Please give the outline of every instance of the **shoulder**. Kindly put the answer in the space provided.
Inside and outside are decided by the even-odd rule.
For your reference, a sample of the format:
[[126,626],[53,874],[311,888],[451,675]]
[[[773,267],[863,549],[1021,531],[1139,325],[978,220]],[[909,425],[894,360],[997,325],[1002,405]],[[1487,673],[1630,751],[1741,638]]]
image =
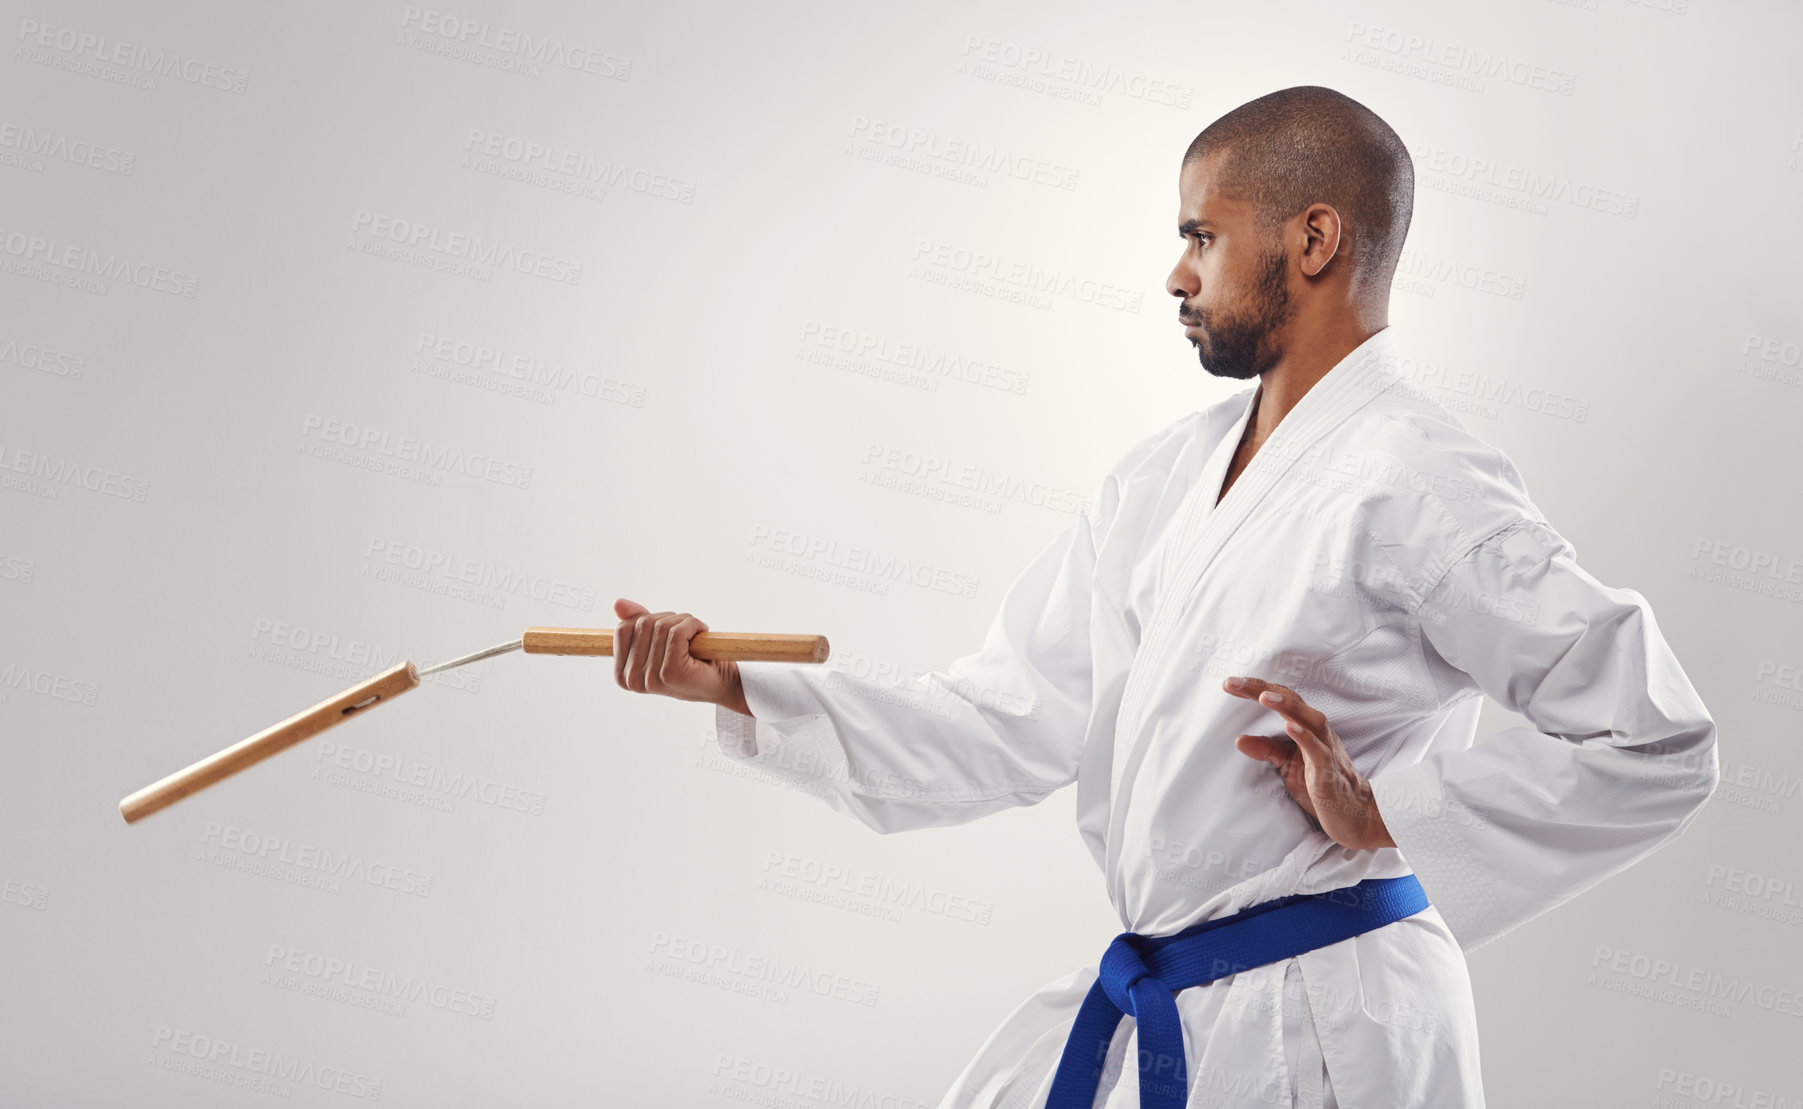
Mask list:
[[1244,407],[1252,391],[1250,387],[1207,407],[1187,413],[1136,439],[1105,472],[1097,486],[1089,512],[1092,526],[1098,535],[1105,534],[1123,499],[1131,492],[1136,494],[1156,491],[1162,493],[1176,475],[1184,470],[1183,459],[1206,453]]
[[1139,439],[1110,468],[1109,475],[1123,481],[1149,471],[1170,472],[1183,455],[1210,450],[1246,408],[1256,386],[1249,386],[1207,407],[1187,413]]
[[1519,470],[1503,449],[1481,438],[1433,400],[1405,395],[1392,396],[1392,389],[1362,411],[1344,429],[1349,444],[1384,453],[1426,475],[1438,475],[1445,479],[1437,484],[1444,485],[1453,478],[1468,484],[1448,487],[1440,494],[1468,501],[1485,492],[1493,496],[1527,498],[1529,494]]
[[1416,565],[1430,579],[1486,541],[1533,524],[1534,533],[1558,538],[1533,500],[1520,471],[1505,451],[1469,430],[1451,413],[1416,390],[1391,388],[1330,436],[1322,459],[1325,465],[1336,466],[1357,479],[1363,513],[1370,528],[1386,542],[1417,553]]

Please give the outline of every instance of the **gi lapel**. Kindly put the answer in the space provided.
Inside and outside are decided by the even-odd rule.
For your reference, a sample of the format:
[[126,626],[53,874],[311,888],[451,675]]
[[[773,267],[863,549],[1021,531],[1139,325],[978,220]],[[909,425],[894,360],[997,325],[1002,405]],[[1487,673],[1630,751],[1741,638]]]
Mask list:
[[[1198,487],[1191,489],[1186,496],[1177,523],[1161,552],[1156,596],[1162,598],[1167,593],[1167,584],[1173,580],[1174,564],[1184,550],[1189,549],[1191,536],[1203,520],[1212,513],[1216,505],[1216,496],[1235,457],[1250,414],[1256,389],[1243,391],[1239,414],[1209,456],[1196,480]],[[1141,642],[1152,619],[1149,615],[1147,629],[1142,629]],[[1154,615],[1158,606],[1155,602]]]
[[[1126,799],[1123,791],[1143,755],[1142,713],[1149,696],[1152,667],[1139,662],[1161,658],[1179,617],[1187,610],[1205,574],[1225,543],[1262,502],[1276,484],[1324,436],[1395,383],[1392,327],[1386,327],[1368,338],[1332,368],[1289,411],[1218,504],[1213,503],[1226,469],[1220,456],[1231,459],[1238,443],[1223,442],[1196,486],[1189,491],[1184,520],[1165,559],[1176,570],[1162,575],[1160,594],[1128,674],[1117,719],[1116,749],[1126,756],[1115,760],[1111,831],[1117,831]],[[1118,836],[1111,834],[1108,852],[1112,879],[1118,887]]]

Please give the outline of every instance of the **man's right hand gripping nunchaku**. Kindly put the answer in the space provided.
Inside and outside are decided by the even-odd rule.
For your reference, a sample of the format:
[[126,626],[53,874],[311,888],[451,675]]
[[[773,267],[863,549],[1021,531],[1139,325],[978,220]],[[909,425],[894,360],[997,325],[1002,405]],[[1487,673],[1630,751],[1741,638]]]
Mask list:
[[688,645],[693,636],[709,627],[693,614],[667,611],[653,612],[624,597],[614,602],[614,611],[620,622],[614,633],[614,673],[617,684],[628,690],[720,705],[748,716],[752,715],[745,698],[736,660],[729,659],[702,660],[690,655]]

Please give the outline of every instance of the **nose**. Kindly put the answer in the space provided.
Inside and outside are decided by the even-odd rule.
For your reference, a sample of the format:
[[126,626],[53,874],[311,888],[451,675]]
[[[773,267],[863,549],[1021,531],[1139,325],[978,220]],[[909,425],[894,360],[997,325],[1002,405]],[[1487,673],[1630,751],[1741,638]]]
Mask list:
[[1167,278],[1166,289],[1169,294],[1177,298],[1186,299],[1195,296],[1199,288],[1193,268],[1186,265],[1184,259],[1180,259]]

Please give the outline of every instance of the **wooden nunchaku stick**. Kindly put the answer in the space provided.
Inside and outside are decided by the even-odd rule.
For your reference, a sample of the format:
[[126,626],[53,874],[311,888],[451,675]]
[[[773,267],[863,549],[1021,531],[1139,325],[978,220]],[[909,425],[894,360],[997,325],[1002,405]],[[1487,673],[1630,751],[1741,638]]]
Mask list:
[[[417,687],[427,675],[516,650],[532,654],[612,656],[613,629],[533,627],[526,630],[521,638],[420,670],[410,660],[402,662],[341,693],[137,791],[120,801],[120,810],[127,823],[133,823],[250,766]],[[704,631],[693,636],[689,644],[690,655],[701,660],[769,661],[801,663],[823,663],[830,653],[827,638],[817,635],[736,633]]]

